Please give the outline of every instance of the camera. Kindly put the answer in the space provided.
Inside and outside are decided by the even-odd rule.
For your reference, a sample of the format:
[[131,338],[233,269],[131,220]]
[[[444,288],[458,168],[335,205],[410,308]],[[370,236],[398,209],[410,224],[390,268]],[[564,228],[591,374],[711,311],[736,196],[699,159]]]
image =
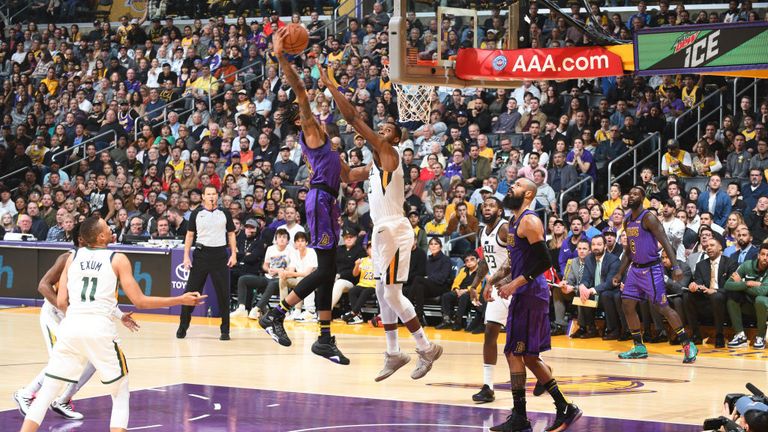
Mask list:
[[[759,389],[751,383],[747,383],[746,387],[752,394],[747,394],[733,393],[725,395],[724,403],[728,408],[728,412],[732,414],[736,412],[743,417],[749,427],[749,431],[761,431],[765,430],[768,422],[768,397]],[[721,428],[727,432],[745,432],[746,430],[730,418],[723,416],[719,416],[721,417],[706,419],[703,424],[703,430],[721,430]]]

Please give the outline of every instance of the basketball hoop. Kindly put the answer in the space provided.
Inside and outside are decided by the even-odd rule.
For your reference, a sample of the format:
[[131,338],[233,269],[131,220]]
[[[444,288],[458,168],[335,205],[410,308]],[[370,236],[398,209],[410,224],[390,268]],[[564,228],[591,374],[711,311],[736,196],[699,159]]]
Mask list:
[[430,96],[435,86],[404,84],[392,82],[392,86],[395,92],[399,115],[398,121],[403,123],[416,121],[425,123],[429,123],[429,118],[431,110]]

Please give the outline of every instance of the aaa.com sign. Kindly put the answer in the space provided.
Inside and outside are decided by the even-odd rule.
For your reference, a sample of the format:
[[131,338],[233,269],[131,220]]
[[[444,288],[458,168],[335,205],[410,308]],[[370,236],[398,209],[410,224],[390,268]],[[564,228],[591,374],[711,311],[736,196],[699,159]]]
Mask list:
[[456,59],[455,74],[458,78],[466,80],[553,79],[572,79],[622,75],[624,73],[621,57],[600,47],[571,47],[567,48],[500,50],[468,49],[460,49]]

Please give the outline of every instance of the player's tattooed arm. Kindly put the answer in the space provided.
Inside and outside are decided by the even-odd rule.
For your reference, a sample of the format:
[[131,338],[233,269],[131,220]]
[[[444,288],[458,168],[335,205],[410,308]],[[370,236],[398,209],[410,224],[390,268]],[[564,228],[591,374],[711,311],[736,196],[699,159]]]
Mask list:
[[471,289],[475,290],[481,284],[483,280],[487,275],[489,271],[488,266],[485,260],[479,260],[478,266],[475,277],[471,285]]
[[494,274],[487,282],[491,286],[495,285],[497,286],[509,283],[510,279],[509,277],[511,273],[511,264],[508,257],[504,262]]

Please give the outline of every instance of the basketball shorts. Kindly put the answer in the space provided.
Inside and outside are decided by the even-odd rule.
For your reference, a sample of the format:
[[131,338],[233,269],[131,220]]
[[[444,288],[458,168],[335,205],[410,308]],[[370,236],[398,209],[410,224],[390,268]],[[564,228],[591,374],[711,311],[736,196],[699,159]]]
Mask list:
[[414,242],[414,232],[407,218],[403,217],[390,217],[374,223],[373,233],[371,237],[372,245],[372,256],[374,268],[374,278],[383,280],[386,285],[405,283],[408,279],[412,246]]
[[63,318],[63,314],[56,308],[48,302],[46,300],[41,309],[39,320],[43,337],[44,338],[49,357],[50,357],[57,339],[58,327]]
[[93,364],[103,384],[108,384],[114,382],[127,375],[128,371],[126,359],[119,346],[118,335],[114,323],[110,317],[93,315],[71,315],[61,322],[58,332],[58,339],[55,345],[45,372],[48,377],[71,383],[77,383],[87,362]]
[[507,338],[504,350],[505,354],[511,354],[515,356],[537,356],[541,353],[551,349],[551,340],[549,314],[549,304],[538,299],[531,299],[521,296],[516,296],[510,303],[506,329]]
[[504,299],[499,296],[497,288],[493,287],[491,294],[493,301],[487,303],[485,314],[485,323],[496,323],[500,325],[505,325],[507,322],[509,311],[510,299]]
[[644,268],[638,268],[633,265],[629,268],[624,284],[624,288],[621,296],[640,301],[648,300],[657,305],[662,305],[667,304],[667,302],[662,264],[658,264]]
[[309,246],[314,249],[330,249],[335,250],[339,242],[340,227],[338,222],[340,214],[339,206],[336,198],[324,190],[316,189],[310,189],[306,198],[306,215],[309,235],[310,239]]

